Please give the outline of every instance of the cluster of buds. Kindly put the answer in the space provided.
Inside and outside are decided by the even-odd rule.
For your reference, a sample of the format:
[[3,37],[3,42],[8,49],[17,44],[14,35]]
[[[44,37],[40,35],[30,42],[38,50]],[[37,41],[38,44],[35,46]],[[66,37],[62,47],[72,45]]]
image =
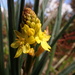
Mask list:
[[34,12],[35,11],[33,11],[29,8],[25,8],[22,14],[22,21],[21,26],[26,29],[22,29],[25,30],[29,28],[30,28],[30,32],[29,33],[31,34],[28,34],[28,32],[26,33],[31,36],[32,35],[34,35],[40,30],[41,26],[40,20],[38,18]]
[[50,36],[48,35],[46,35],[46,31],[42,32],[41,27],[41,23],[39,19],[34,12],[34,11],[29,8],[25,8],[22,13],[22,21],[20,25],[21,29],[20,33],[19,31],[15,31],[15,32],[17,39],[16,38],[15,42],[12,43],[11,46],[13,48],[18,48],[17,52],[16,53],[15,58],[20,56],[22,53],[26,53],[32,56],[37,55],[38,53],[38,55],[42,52],[44,51],[39,50],[41,51],[37,50],[37,51],[36,53],[33,46],[37,45],[35,44],[40,44],[40,46],[38,46],[43,48],[39,48],[37,49],[42,49],[45,50],[50,51],[51,47],[47,44],[47,42],[50,38]]

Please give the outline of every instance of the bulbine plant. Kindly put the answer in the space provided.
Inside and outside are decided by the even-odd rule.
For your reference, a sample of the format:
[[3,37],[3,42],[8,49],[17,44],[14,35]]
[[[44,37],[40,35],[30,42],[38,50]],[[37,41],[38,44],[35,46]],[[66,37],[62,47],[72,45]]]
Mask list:
[[[48,2],[48,0],[46,0],[42,1],[41,7],[40,9],[39,2],[41,0],[35,0],[34,6],[32,11],[32,9],[24,6],[25,0],[17,0],[17,4],[15,8],[14,7],[14,0],[7,0],[8,6],[8,17],[7,30],[8,36],[7,34],[8,44],[9,52],[7,64],[5,69],[5,67],[4,62],[5,64],[4,57],[3,49],[2,32],[2,17],[1,6],[0,9],[0,54],[0,75],[43,75],[42,72],[45,71],[45,75],[50,75],[50,73],[54,71],[55,71],[53,64],[52,66],[54,55],[55,55],[57,42],[58,40],[64,32],[70,25],[75,18],[75,15],[73,15],[69,21],[63,26],[61,28],[62,16],[61,18],[62,1],[64,0],[59,0],[59,5],[57,14],[56,18],[55,23],[52,28],[53,29],[49,28],[50,27],[49,18],[46,21],[44,17],[44,12],[47,4]],[[75,61],[73,61],[67,68],[63,69],[63,71],[57,74],[60,75],[67,75],[71,72],[74,71],[75,65]],[[46,72],[44,69],[46,66],[44,65],[47,65]],[[49,29],[46,29],[47,26]],[[14,10],[16,7],[16,11]],[[51,30],[51,34],[49,34],[50,32]],[[59,63],[58,61],[57,66]],[[38,15],[39,13],[39,17]],[[52,70],[53,68],[53,71]]]
[[[14,40],[16,41],[11,44],[12,49],[13,48],[18,48],[16,53],[15,58],[19,57],[22,53],[27,54],[27,56],[31,56],[30,57],[26,59],[29,59],[31,57],[33,59],[35,60],[28,61],[30,62],[32,61],[32,62],[36,60],[33,58],[35,57],[36,58],[38,56],[43,52],[45,51],[43,50],[50,51],[51,47],[49,46],[47,42],[50,38],[50,37],[51,36],[46,34],[46,30],[43,32],[42,33],[41,26],[41,22],[40,21],[34,12],[34,11],[29,8],[25,8],[22,13],[22,21],[20,25],[20,31],[15,31],[17,30],[14,31],[17,38]],[[28,63],[30,64],[26,64],[26,66],[31,64],[31,65],[34,63]],[[29,72],[30,71],[27,71],[27,75]],[[37,44],[38,46],[36,49]]]

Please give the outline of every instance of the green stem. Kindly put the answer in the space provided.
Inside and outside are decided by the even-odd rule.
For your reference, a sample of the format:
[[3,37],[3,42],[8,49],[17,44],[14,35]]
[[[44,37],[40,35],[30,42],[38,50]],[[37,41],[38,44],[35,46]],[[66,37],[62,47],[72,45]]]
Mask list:
[[[21,15],[22,17],[22,12],[24,8],[24,6],[25,0],[21,0],[20,3],[20,10],[18,11],[17,9],[18,14],[17,19],[17,28],[20,32],[20,23],[22,22],[21,18],[22,19]],[[19,8],[18,7],[18,9],[19,9]],[[16,14],[17,14],[17,13],[16,12]]]
[[[43,0],[42,3],[42,9],[39,8],[41,13],[40,14],[40,19],[43,26],[44,23],[44,13],[46,6],[48,2],[48,0]],[[43,30],[43,29],[42,28],[42,30]]]
[[11,70],[10,68],[11,74],[12,75],[18,75],[18,59],[15,59],[14,56],[16,52],[16,50],[14,50],[14,49],[10,47],[11,43],[13,42],[15,38],[13,30],[15,30],[15,21],[14,8],[14,0],[7,0],[8,2],[8,13],[9,25],[9,29],[8,33],[9,39],[9,46],[10,58],[10,62]]
[[3,37],[2,32],[2,17],[1,8],[1,4],[0,6],[0,75],[5,75],[4,68],[4,59],[3,46],[3,40],[2,42],[3,38],[2,35]]
[[[24,6],[25,0],[20,0],[17,2],[17,6],[16,17],[17,18],[16,29],[20,31],[20,26],[21,20],[22,12],[24,8]],[[24,60],[23,61],[23,56],[25,55],[23,55],[19,57],[18,62],[18,69],[19,75],[20,75],[20,71]]]
[[[61,23],[61,14],[62,4],[62,0],[60,0],[60,4],[58,10],[58,12],[56,20],[52,34],[51,41],[50,39],[50,44],[53,42],[54,38],[54,36],[55,38],[58,33],[60,29]],[[48,75],[51,69],[51,64],[52,66],[53,59],[55,52],[56,48],[56,44],[55,43],[52,49],[52,52],[49,54],[50,56],[48,67],[48,69],[46,71],[46,75]]]
[[31,68],[33,61],[33,57],[29,55],[27,55],[27,58],[26,63],[24,68],[24,72],[23,75],[29,75],[30,73]]
[[49,74],[51,67],[53,60],[53,59],[55,52],[56,48],[56,44],[55,44],[52,49],[52,51],[49,55],[51,56],[49,57],[50,59],[47,70],[46,71],[46,75],[50,75]]
[[39,0],[35,0],[34,6],[34,10],[37,15],[38,12]]
[[[43,66],[47,60],[48,56],[48,52],[46,52],[42,58],[41,57],[40,64],[39,62],[33,71],[31,75],[38,75],[40,72]],[[42,61],[44,62],[41,62]],[[36,69],[36,67],[37,67],[37,68]]]

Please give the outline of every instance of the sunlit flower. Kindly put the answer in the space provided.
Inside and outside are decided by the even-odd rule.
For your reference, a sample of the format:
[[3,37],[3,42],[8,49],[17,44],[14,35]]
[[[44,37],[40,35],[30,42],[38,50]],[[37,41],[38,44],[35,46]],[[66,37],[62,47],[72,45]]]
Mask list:
[[[50,51],[51,47],[49,46],[47,42],[50,38],[50,36],[46,34],[46,31],[42,32],[41,27],[41,23],[39,19],[34,12],[35,11],[33,11],[29,8],[25,8],[22,14],[22,21],[20,25],[21,28],[19,29],[21,29],[19,33],[19,31],[15,31],[15,32],[17,39],[16,38],[15,43],[14,41],[11,45],[12,48],[17,48],[17,52],[16,53],[15,58],[19,57],[22,53],[26,53],[32,56],[36,55],[35,54],[39,55],[45,50]],[[38,44],[42,45],[39,47],[42,47],[38,49],[37,53],[35,53],[34,48],[34,44],[36,46]],[[43,51],[41,51],[42,48]]]
[[[17,31],[15,31],[16,37],[17,37],[16,41],[11,44],[11,47],[14,48],[18,48],[17,52],[16,53],[15,58],[19,57],[22,53],[27,53],[33,56],[34,55],[34,49],[32,48],[30,48],[30,44],[36,43],[35,42],[35,41],[33,37],[32,36],[30,37],[25,37],[24,35]],[[33,53],[31,53],[32,51]]]
[[35,38],[36,42],[39,44],[41,44],[42,48],[48,51],[50,51],[51,47],[47,44],[47,42],[50,38],[50,36],[48,35],[45,34],[47,33],[40,31],[39,31]]

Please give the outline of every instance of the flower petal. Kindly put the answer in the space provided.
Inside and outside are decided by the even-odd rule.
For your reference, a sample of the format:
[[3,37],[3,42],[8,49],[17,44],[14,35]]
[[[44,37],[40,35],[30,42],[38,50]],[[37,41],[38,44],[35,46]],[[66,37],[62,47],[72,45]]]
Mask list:
[[20,38],[25,37],[21,34],[23,33],[19,33],[21,32],[15,30],[14,32],[17,37]]
[[22,46],[23,52],[24,53],[28,53],[30,50],[30,46],[27,42],[27,44]]
[[32,44],[36,43],[35,42],[35,38],[32,36],[31,36],[27,39],[27,43]]
[[51,47],[46,43],[48,42],[42,41],[41,44],[42,48],[43,48],[48,51],[50,51]]
[[19,47],[14,58],[15,58],[19,57],[22,53],[23,51],[21,47]]
[[46,35],[46,33],[43,39],[44,41],[48,41],[50,39],[50,35]]
[[13,48],[18,48],[20,44],[19,41],[16,41],[12,43],[11,46]]
[[36,42],[38,43],[42,42],[41,41],[38,36],[36,37],[35,38]]
[[32,56],[36,55],[34,53],[34,49],[32,48],[30,48],[30,50],[28,54]]
[[41,28],[41,23],[36,23],[35,28],[35,32],[37,33]]

